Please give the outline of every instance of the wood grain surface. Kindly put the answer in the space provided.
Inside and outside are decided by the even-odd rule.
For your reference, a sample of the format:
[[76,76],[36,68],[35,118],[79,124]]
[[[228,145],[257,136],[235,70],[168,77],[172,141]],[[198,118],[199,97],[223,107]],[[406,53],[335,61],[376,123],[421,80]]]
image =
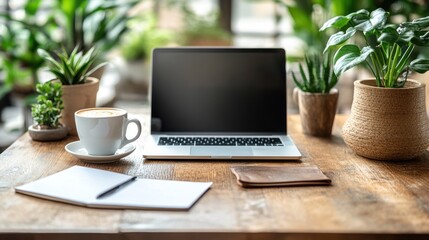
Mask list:
[[[286,162],[242,161],[149,161],[142,158],[143,136],[136,144],[136,151],[119,162],[110,164],[91,164],[82,162],[66,152],[63,146],[78,139],[73,136],[63,141],[46,143],[33,142],[26,133],[0,156],[0,239],[198,239],[383,239],[429,239],[429,153],[411,161],[397,162],[380,162],[359,157],[347,148],[341,136],[341,128],[347,116],[338,115],[335,121],[332,136],[328,138],[317,138],[302,134],[299,116],[288,116],[289,133],[304,156],[302,161]],[[78,165],[103,169],[146,178],[197,181],[213,181],[213,186],[190,211],[119,210],[93,209],[40,199],[15,193],[13,188],[63,170],[74,165]],[[316,164],[332,181],[332,186],[282,187],[244,189],[239,186],[230,170],[232,166],[255,165],[278,166]],[[144,135],[148,135],[148,114],[136,115],[143,123]]]

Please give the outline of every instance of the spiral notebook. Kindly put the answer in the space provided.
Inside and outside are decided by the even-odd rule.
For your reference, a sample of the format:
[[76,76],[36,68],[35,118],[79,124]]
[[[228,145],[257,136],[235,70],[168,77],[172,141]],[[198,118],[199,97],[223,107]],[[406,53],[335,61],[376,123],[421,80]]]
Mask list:
[[97,208],[143,209],[167,209],[186,210],[191,208],[195,203],[211,186],[212,182],[193,182],[164,180],[144,179],[139,179],[135,177],[113,172],[97,169],[78,166],[75,166],[49,176],[15,188],[15,192],[41,198],[83,206]]

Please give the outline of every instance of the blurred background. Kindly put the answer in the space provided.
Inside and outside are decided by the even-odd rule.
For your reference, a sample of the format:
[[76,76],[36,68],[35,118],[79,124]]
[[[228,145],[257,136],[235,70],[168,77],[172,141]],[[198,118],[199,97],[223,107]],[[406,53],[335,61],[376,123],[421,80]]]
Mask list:
[[[408,21],[418,17],[429,15],[429,0],[362,0],[358,1],[330,0],[140,0],[0,0],[0,152],[26,131],[27,127],[32,123],[29,107],[34,98],[34,87],[36,83],[53,79],[44,69],[44,61],[37,54],[37,49],[58,50],[63,48],[70,52],[76,45],[81,50],[87,50],[94,46],[99,50],[99,61],[109,61],[108,65],[97,73],[102,82],[97,97],[97,106],[114,106],[126,109],[131,113],[138,113],[148,111],[148,88],[150,76],[151,52],[153,48],[167,46],[225,46],[248,47],[281,47],[287,51],[288,93],[294,88],[290,75],[302,59],[305,53],[322,52],[329,36],[329,32],[319,32],[319,28],[325,21],[334,16],[347,14],[360,9],[374,10],[380,6],[391,13],[389,21],[394,22]],[[342,76],[337,86],[340,90],[338,113],[348,113],[353,94],[353,81],[368,75],[365,69],[349,71]],[[296,113],[297,109],[292,100],[288,100],[289,113]],[[417,49],[416,54],[429,55],[426,49]]]

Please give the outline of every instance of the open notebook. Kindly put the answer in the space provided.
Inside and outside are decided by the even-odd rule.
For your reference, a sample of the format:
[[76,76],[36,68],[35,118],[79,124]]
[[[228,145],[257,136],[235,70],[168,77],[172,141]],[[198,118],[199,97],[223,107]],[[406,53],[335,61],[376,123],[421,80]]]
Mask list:
[[136,179],[135,177],[113,172],[102,170],[78,166],[74,166],[67,169],[49,176],[15,188],[16,192],[46,199],[84,206],[98,208],[163,209],[172,209],[185,210],[191,208],[194,203],[209,189],[212,184],[211,182],[192,182],[163,180],[143,179]]

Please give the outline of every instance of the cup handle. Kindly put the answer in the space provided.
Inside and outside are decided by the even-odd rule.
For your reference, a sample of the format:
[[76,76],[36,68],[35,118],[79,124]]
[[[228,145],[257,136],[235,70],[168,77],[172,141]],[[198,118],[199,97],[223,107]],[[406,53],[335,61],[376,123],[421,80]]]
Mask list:
[[[120,147],[121,148],[126,145],[136,140],[140,137],[142,129],[142,127],[140,121],[136,119],[127,119],[125,124],[126,124],[125,128],[124,128],[122,141]],[[127,131],[129,123],[135,123],[138,129],[136,136],[131,139],[128,139],[126,136]]]

